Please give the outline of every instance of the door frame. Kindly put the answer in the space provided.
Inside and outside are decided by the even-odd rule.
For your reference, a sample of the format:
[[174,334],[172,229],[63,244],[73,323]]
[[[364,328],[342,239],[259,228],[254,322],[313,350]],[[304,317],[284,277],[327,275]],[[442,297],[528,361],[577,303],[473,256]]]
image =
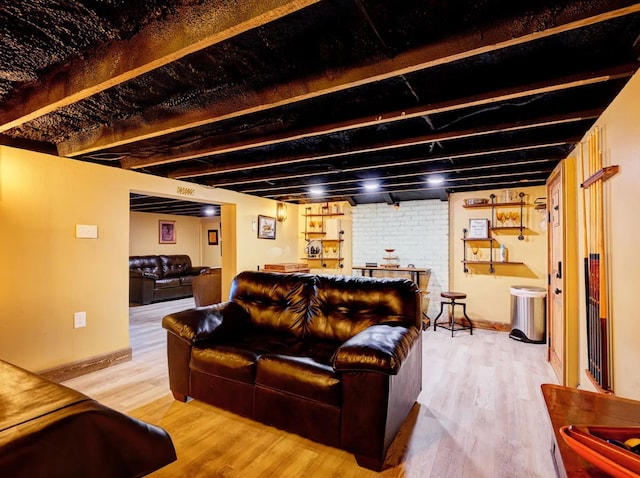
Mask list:
[[[576,157],[569,157],[559,163],[547,180],[547,207],[550,208],[550,195],[549,184],[560,175],[560,180],[562,211],[562,254],[563,274],[562,278],[563,310],[562,318],[564,333],[563,373],[558,379],[561,385],[575,387],[579,386],[579,335],[580,313],[579,301],[580,267],[579,256],[577,196],[578,182],[576,171]],[[550,276],[548,280],[547,305],[547,329],[551,335],[552,329],[551,320],[554,320],[551,309],[551,296],[554,292],[551,287]],[[550,274],[553,269],[551,262],[551,237],[549,224],[547,235],[547,273]],[[550,359],[550,346],[552,338],[550,335],[548,342],[547,359]]]

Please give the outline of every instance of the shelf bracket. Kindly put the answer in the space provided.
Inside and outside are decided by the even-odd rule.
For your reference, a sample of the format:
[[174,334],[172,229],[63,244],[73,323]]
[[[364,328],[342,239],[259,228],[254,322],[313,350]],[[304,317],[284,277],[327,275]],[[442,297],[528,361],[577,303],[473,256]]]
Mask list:
[[523,229],[523,220],[524,202],[524,198],[525,194],[522,192],[519,193],[520,203],[520,233],[518,237],[518,240],[524,240]]
[[466,258],[467,254],[466,248],[467,250],[466,242],[465,244],[464,240],[467,236],[467,232],[468,232],[466,228],[463,228],[463,272],[468,274],[469,270],[466,264],[467,256]]

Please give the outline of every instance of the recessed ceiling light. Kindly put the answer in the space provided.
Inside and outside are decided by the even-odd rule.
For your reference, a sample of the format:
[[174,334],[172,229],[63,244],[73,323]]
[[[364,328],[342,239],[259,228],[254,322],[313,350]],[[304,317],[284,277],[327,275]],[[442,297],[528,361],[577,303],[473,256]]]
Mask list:
[[427,179],[427,182],[430,184],[441,184],[444,182],[444,178],[443,178],[440,176],[432,176]]
[[324,193],[324,189],[320,187],[313,187],[309,189],[309,193],[313,195],[320,195]]
[[207,216],[213,216],[215,213],[215,208],[213,207],[208,207],[204,210],[204,214]]
[[370,182],[368,182],[364,184],[364,188],[367,190],[371,191],[375,190],[379,188],[379,183],[374,181]]

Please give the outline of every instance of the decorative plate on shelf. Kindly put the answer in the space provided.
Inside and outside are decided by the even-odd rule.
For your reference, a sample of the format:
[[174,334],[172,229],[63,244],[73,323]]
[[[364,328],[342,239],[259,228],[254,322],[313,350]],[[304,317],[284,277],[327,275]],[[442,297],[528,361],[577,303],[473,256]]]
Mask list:
[[577,425],[568,425],[560,428],[560,434],[569,447],[586,460],[615,478],[640,478],[640,455],[626,448],[624,443],[633,438],[640,438],[640,427],[620,427]]

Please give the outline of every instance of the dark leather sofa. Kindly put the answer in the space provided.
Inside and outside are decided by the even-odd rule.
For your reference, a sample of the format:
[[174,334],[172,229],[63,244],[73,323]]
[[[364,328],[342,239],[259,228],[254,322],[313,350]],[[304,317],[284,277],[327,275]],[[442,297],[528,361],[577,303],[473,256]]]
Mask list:
[[144,476],[176,460],[175,450],[171,438],[162,428],[138,420],[104,406],[77,391],[49,381],[35,374],[0,360],[0,379],[3,387],[0,393],[0,476],[15,478],[123,478]]
[[192,266],[191,260],[188,255],[148,255],[146,256],[129,256],[129,263],[130,277],[129,275],[130,302],[144,305],[155,302],[192,296],[192,280],[200,274],[209,270],[209,267],[199,266]]
[[233,281],[228,302],[187,310],[164,317],[162,323],[168,334],[168,359],[170,387],[176,399],[184,401],[191,397],[259,421],[353,453],[359,465],[376,470],[381,469],[388,449],[421,390],[422,364],[422,348],[420,294],[414,283],[405,279],[380,279],[363,277],[323,276],[248,271],[240,273]]

